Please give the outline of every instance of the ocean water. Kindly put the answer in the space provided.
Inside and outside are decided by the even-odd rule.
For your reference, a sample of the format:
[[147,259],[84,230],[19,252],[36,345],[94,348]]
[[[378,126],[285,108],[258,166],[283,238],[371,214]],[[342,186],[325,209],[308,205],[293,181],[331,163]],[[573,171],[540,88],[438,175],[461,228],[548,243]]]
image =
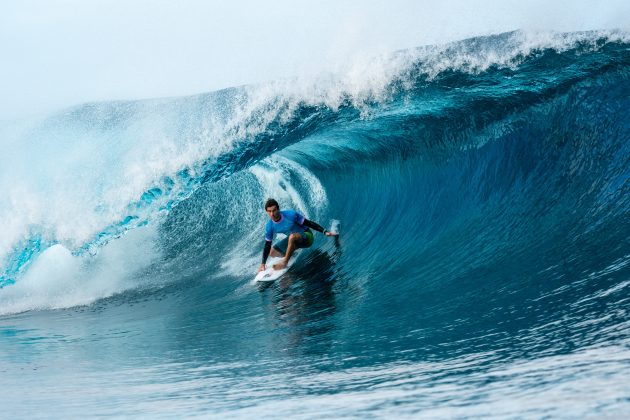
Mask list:
[[[625,32],[558,33],[513,32],[396,52],[352,65],[338,73],[228,89],[187,97],[82,104],[44,117],[0,126],[2,166],[0,170],[0,418],[132,417],[183,417],[362,418],[379,417],[618,418],[630,415],[630,38]],[[252,283],[261,256],[266,216],[262,206],[268,196],[327,227],[334,218],[342,222],[339,241],[317,234],[315,243],[280,281],[263,286]]]

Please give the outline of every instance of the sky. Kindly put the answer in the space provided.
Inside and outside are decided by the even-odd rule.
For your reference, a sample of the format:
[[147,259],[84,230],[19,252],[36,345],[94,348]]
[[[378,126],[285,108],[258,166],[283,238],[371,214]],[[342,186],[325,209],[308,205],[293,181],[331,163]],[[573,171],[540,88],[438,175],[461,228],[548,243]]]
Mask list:
[[178,96],[212,91],[227,87],[331,71],[354,59],[422,45],[443,43],[474,36],[516,30],[572,31],[598,29],[630,29],[630,0],[433,0],[346,1],[342,0],[276,0],[265,2],[258,0],[207,1],[197,0],[0,0],[0,121],[19,119],[90,101]]

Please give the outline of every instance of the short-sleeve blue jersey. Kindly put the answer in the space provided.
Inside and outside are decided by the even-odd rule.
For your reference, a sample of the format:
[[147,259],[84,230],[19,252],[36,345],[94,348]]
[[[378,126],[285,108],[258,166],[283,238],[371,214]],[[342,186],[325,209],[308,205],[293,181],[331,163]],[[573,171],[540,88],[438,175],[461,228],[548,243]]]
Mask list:
[[288,235],[292,233],[300,233],[306,231],[307,227],[303,226],[305,217],[293,210],[284,210],[280,212],[281,218],[277,223],[271,219],[266,223],[265,238],[266,241],[272,241],[275,234],[278,233],[282,233]]

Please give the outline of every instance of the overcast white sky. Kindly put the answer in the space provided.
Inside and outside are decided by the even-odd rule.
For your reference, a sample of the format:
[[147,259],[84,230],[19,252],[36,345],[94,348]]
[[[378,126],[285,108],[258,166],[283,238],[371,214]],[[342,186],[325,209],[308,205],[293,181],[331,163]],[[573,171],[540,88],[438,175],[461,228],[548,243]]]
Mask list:
[[228,1],[178,0],[0,0],[0,122],[93,100],[146,98],[200,93],[231,86],[313,73],[334,68],[358,55],[370,55],[397,49],[450,41],[476,35],[502,32],[515,29],[571,31],[593,29],[630,29],[630,0],[433,0],[390,0],[374,1],[312,0],[232,0]]

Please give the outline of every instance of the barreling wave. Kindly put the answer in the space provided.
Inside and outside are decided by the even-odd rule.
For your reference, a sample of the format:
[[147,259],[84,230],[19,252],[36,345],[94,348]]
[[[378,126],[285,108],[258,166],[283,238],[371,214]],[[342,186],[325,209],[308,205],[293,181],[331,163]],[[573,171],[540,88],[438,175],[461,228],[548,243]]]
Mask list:
[[[0,216],[7,228],[0,244],[0,301],[5,312],[80,304],[140,285],[158,285],[177,277],[215,272],[219,260],[224,274],[245,275],[255,266],[262,220],[260,202],[272,195],[316,219],[340,218],[345,221],[344,238],[368,245],[344,250],[346,264],[339,274],[358,278],[405,269],[398,293],[421,279],[438,295],[451,292],[444,279],[458,278],[476,285],[486,273],[510,275],[510,269],[533,264],[523,276],[539,280],[570,263],[577,274],[626,270],[630,253],[628,216],[630,152],[629,85],[630,44],[625,33],[530,34],[515,32],[399,52],[364,63],[352,63],[345,72],[308,81],[294,80],[235,88],[191,97],[129,102],[83,104],[32,124],[5,141],[7,169],[0,179],[4,202],[0,207]],[[50,277],[50,265],[72,267],[53,276],[70,295],[84,278],[96,279],[96,286],[78,299],[51,297],[52,283],[40,300],[23,301],[41,288],[41,277]],[[112,264],[125,266],[114,274],[98,271]],[[128,248],[147,250],[128,256]]]

